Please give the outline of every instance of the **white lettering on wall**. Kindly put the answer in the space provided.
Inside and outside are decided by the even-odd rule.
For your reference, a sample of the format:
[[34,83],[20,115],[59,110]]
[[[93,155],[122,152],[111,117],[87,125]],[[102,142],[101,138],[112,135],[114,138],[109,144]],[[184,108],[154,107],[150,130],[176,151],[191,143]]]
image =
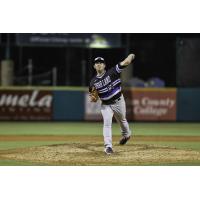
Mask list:
[[52,95],[46,95],[39,98],[39,91],[34,91],[30,94],[25,94],[21,95],[13,94],[15,95],[9,94],[4,94],[0,95],[0,106],[6,106],[17,107],[15,106],[24,107],[45,107],[49,108],[51,106],[52,100]]
[[134,99],[133,101],[134,109],[134,113],[138,115],[153,115],[157,117],[159,117],[167,114],[169,111],[175,104],[176,103],[174,99],[167,98],[159,99],[155,99],[145,96],[143,98],[139,100],[140,99]]

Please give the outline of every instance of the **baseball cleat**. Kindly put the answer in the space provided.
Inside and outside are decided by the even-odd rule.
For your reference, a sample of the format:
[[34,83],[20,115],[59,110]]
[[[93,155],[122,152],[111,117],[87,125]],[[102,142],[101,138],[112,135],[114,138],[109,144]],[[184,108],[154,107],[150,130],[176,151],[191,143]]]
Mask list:
[[112,154],[113,153],[114,153],[111,147],[108,147],[104,149],[104,152],[108,155]]
[[122,145],[126,144],[127,142],[130,138],[130,136],[123,136],[120,141],[119,144]]

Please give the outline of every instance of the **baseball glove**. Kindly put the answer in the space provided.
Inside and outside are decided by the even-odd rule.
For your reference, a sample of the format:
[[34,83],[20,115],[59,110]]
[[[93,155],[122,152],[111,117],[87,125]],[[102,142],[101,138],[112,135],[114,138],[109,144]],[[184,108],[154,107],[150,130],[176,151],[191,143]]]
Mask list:
[[97,101],[99,98],[97,90],[93,87],[89,95],[91,103],[92,102],[97,102]]

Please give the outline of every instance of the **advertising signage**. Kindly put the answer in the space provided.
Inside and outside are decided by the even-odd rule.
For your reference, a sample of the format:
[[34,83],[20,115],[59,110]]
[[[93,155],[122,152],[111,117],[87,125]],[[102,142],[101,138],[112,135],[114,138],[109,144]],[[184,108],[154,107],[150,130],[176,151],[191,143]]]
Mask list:
[[[176,98],[177,94],[176,89],[127,89],[129,90],[124,90],[124,94],[126,101],[126,107],[127,119],[131,121],[176,121],[176,112],[177,108],[176,106],[177,102]],[[86,94],[85,101],[85,120],[91,120],[95,121],[102,120],[101,111],[100,113],[101,102],[99,101],[95,103],[90,102],[88,94]]]
[[0,120],[51,120],[53,111],[52,112],[53,105],[52,107],[53,96],[51,91],[26,90],[12,90],[14,91],[8,90],[0,90]]
[[132,92],[132,113],[134,114],[133,119],[136,121],[176,121],[176,89],[164,89],[150,90],[144,91],[133,89]]
[[118,33],[18,33],[16,36],[17,41],[17,45],[22,46],[66,46],[77,47],[96,48],[103,48],[120,47],[121,45],[121,35]]

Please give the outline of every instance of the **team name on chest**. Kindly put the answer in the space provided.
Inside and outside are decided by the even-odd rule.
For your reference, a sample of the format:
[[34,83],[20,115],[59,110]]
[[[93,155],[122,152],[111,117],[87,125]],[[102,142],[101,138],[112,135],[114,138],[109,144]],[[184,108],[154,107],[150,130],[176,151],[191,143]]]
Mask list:
[[107,76],[107,77],[100,81],[94,84],[96,89],[98,89],[109,84],[111,81],[111,80],[110,76]]

